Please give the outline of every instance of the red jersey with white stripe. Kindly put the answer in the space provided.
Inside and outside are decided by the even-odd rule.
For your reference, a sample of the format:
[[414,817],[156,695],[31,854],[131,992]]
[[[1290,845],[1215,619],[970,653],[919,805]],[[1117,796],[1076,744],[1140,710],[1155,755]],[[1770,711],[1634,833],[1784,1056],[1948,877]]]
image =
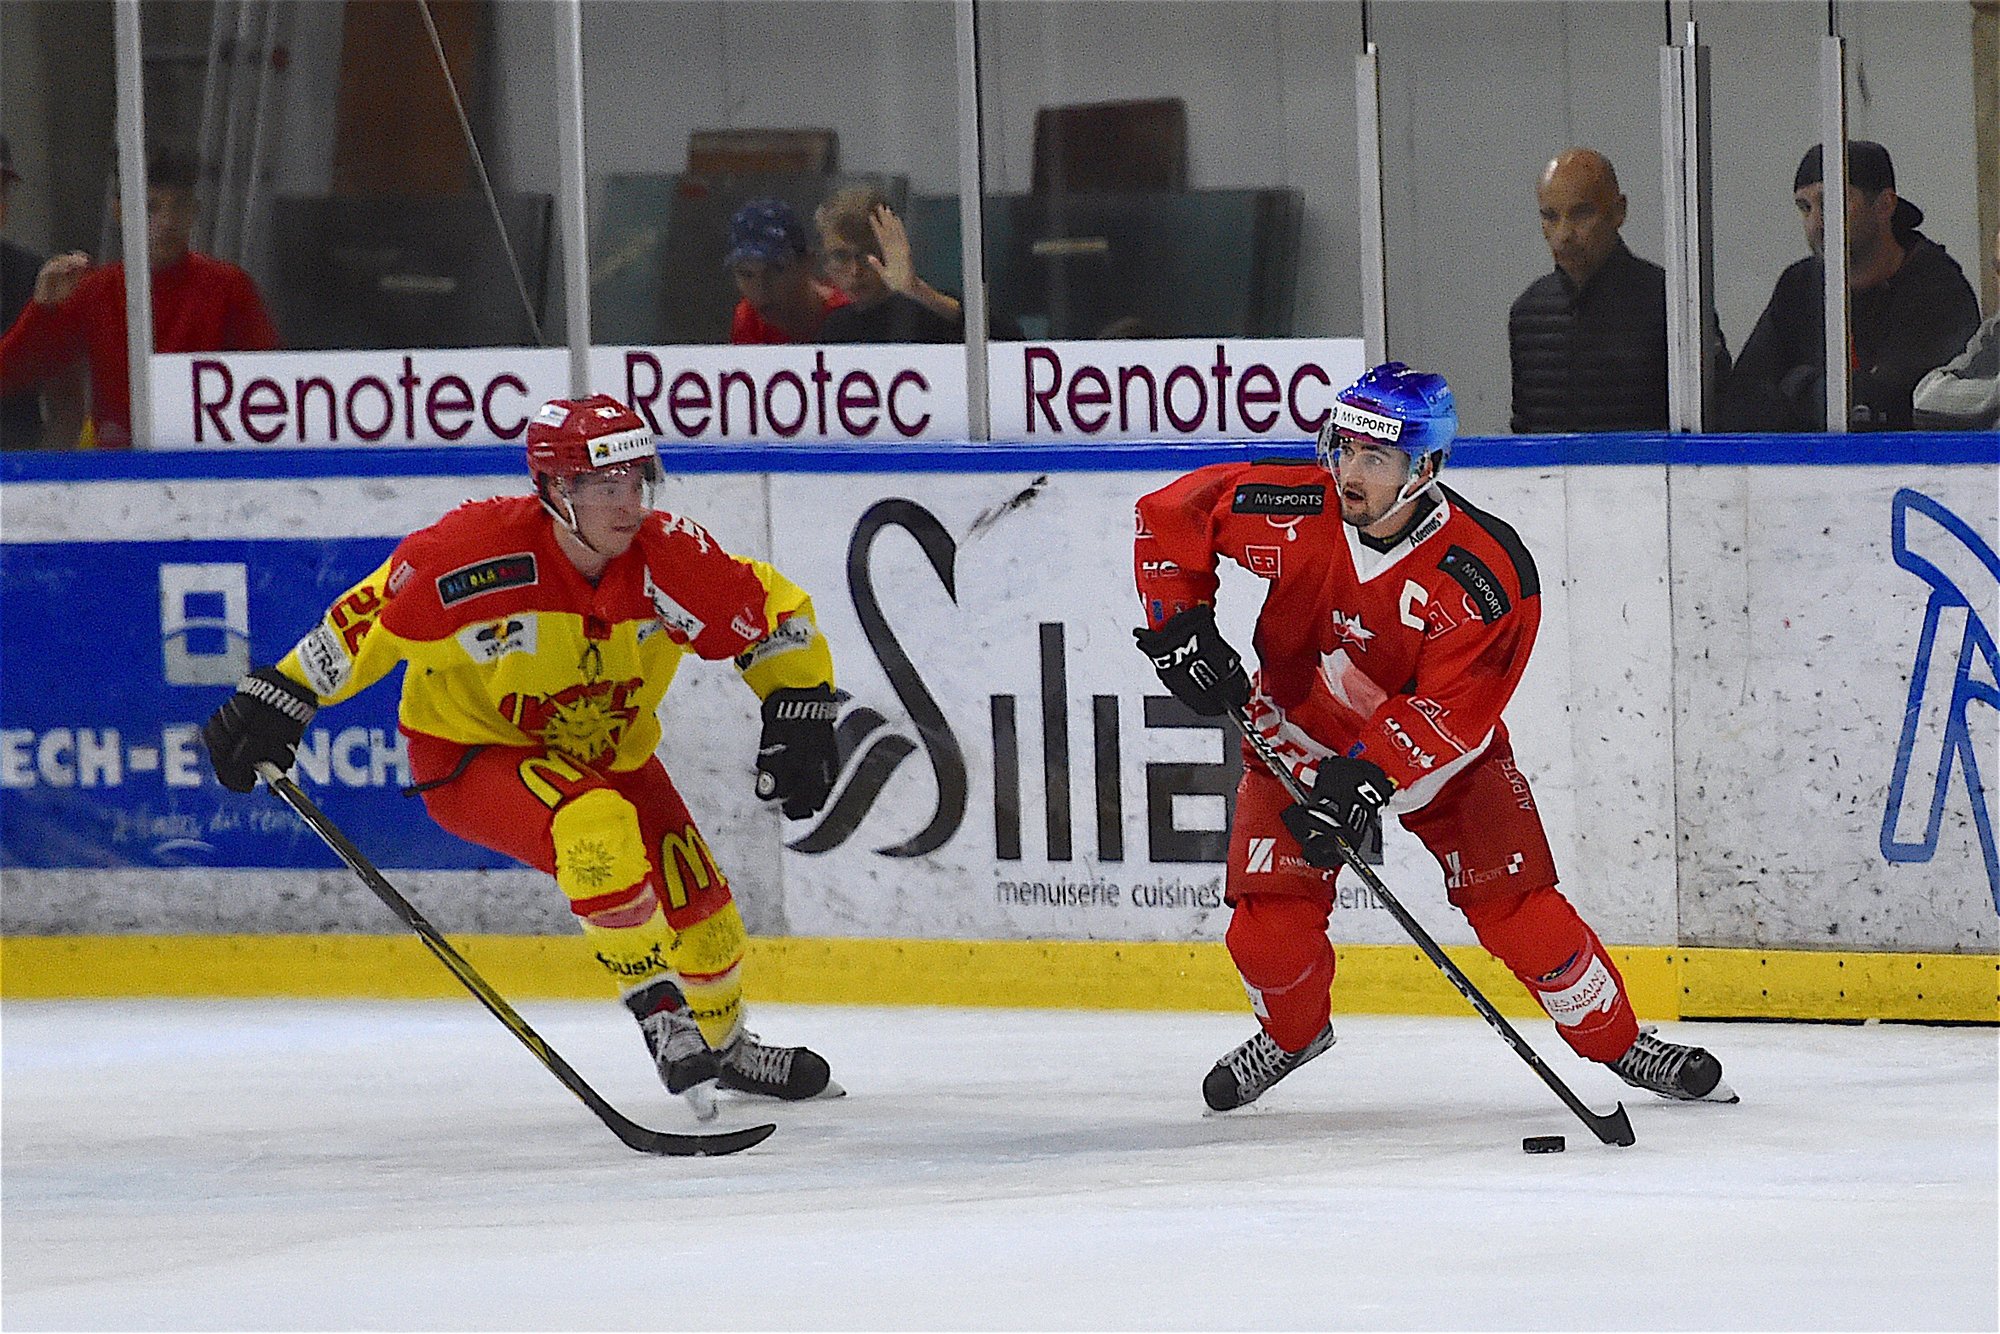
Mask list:
[[1157,628],[1179,611],[1216,598],[1219,560],[1230,559],[1268,583],[1254,641],[1258,660],[1251,720],[1272,739],[1308,786],[1329,752],[1361,756],[1380,766],[1399,786],[1388,808],[1396,813],[1419,808],[1506,732],[1501,717],[1527,664],[1540,620],[1539,583],[1532,559],[1511,526],[1469,505],[1452,489],[1433,484],[1413,504],[1420,517],[1384,550],[1340,518],[1338,493],[1316,461],[1222,463],[1197,470],[1138,501],[1134,572],[1148,623]]

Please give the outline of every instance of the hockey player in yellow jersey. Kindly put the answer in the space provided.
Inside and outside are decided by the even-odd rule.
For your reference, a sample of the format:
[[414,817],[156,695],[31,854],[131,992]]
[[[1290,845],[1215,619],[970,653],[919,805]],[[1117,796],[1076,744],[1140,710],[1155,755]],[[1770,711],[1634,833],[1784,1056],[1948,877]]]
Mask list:
[[640,1025],[664,1083],[706,1118],[718,1087],[794,1100],[840,1092],[824,1058],[806,1048],[765,1046],[745,1030],[741,975],[747,935],[727,881],[659,759],[658,705],[685,655],[732,662],[763,704],[755,790],[791,819],[807,818],[826,804],[836,771],[832,659],[805,592],[769,564],[729,554],[694,520],[652,509],[659,469],[654,438],[635,413],[607,395],[545,405],[527,427],[527,459],[536,495],[468,503],[402,541],[380,568],[339,598],[278,665],[251,672],[203,729],[216,775],[227,788],[251,791],[260,761],[288,768],[314,710],[347,699],[406,661],[400,716],[415,784],[433,818],[450,832],[553,874],[595,955]]

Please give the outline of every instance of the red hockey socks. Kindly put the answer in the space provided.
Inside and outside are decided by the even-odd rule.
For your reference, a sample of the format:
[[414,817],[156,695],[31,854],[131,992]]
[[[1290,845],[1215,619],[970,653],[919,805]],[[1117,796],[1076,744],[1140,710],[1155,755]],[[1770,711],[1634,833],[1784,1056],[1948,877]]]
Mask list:
[[1335,969],[1334,952],[1325,932],[1331,905],[1292,895],[1244,895],[1237,900],[1225,941],[1265,1032],[1286,1052],[1300,1052],[1327,1025],[1330,1015],[1330,987]]
[[1581,1056],[1607,1064],[1622,1055],[1637,1037],[1637,1023],[1619,972],[1593,931],[1558,890],[1547,887],[1519,895],[1494,895],[1460,905],[1483,946],[1506,964],[1556,1023],[1558,1034]]

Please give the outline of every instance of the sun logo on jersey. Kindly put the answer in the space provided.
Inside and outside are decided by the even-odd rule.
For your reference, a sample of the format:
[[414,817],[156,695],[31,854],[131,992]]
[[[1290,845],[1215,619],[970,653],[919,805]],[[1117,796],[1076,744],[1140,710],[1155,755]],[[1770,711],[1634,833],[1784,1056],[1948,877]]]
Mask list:
[[610,749],[627,721],[609,707],[610,701],[602,696],[585,696],[571,701],[555,703],[539,732],[542,742],[551,749],[584,761],[591,761]]
[[628,727],[639,717],[639,709],[631,702],[643,683],[637,679],[589,682],[572,685],[551,696],[508,694],[499,703],[501,713],[528,735],[538,738],[548,749],[586,764],[594,763],[616,747]]

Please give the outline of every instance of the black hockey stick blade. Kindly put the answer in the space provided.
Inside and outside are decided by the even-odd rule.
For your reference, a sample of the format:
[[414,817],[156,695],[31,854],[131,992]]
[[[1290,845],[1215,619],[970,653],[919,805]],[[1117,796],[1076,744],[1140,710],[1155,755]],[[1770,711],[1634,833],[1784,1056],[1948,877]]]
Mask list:
[[738,1152],[758,1144],[775,1131],[775,1124],[764,1124],[731,1131],[696,1133],[660,1132],[643,1127],[616,1110],[559,1055],[385,877],[295,783],[274,765],[264,761],[256,766],[265,783],[318,835],[386,906],[417,934],[430,951],[571,1093],[586,1105],[624,1144],[637,1151],[662,1156],[717,1156]]
[[[1335,835],[1343,861],[1360,878],[1429,959],[1481,1017],[1491,1026],[1576,1116],[1588,1126],[1602,1143],[1629,1147],[1637,1141],[1621,1101],[1610,1114],[1598,1114],[1580,1100],[1463,973],[1353,847]],[[1278,780],[1297,803],[1308,804],[1312,799],[1264,735],[1255,728],[1241,705],[1227,715],[1270,773]]]
[[1637,1140],[1622,1102],[1615,1103],[1613,1114],[1598,1114],[1579,1101],[1576,1113],[1603,1143],[1623,1147],[1632,1146]]
[[775,1124],[763,1124],[732,1131],[700,1133],[682,1133],[655,1131],[625,1120],[623,1126],[606,1121],[622,1141],[637,1151],[660,1156],[680,1157],[695,1156],[721,1156],[735,1153],[759,1144],[776,1130]]

